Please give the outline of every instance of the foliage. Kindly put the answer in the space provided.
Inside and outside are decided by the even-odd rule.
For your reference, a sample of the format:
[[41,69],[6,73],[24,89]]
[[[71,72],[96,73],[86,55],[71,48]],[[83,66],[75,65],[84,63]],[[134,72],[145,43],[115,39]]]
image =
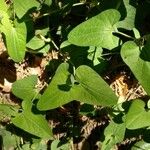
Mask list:
[[[150,32],[150,24],[147,20],[149,17],[149,8],[150,4],[149,0],[142,1],[134,0],[71,0],[64,1],[38,0],[14,0],[10,1],[6,4],[5,0],[0,0],[0,31],[3,37],[9,56],[16,64],[24,61],[26,54],[45,55],[50,51],[55,49],[60,57],[60,62],[58,59],[56,66],[51,59],[50,63],[54,66],[54,70],[53,75],[46,90],[42,91],[37,88],[38,76],[33,75],[14,82],[12,86],[12,93],[21,100],[21,105],[0,104],[0,117],[2,122],[7,119],[5,127],[2,123],[0,130],[0,134],[3,139],[3,144],[4,149],[10,149],[11,146],[17,149],[47,149],[47,141],[51,141],[49,147],[53,150],[58,149],[69,150],[73,139],[73,128],[69,128],[72,136],[68,135],[64,144],[62,139],[58,139],[54,136],[53,127],[50,126],[47,119],[47,112],[63,106],[71,104],[74,100],[92,106],[96,105],[107,110],[106,114],[109,119],[108,124],[103,132],[104,137],[101,141],[101,149],[106,150],[113,149],[117,144],[121,144],[125,139],[130,138],[130,133],[134,132],[141,129],[148,131],[150,126],[150,121],[149,102],[143,100],[139,98],[127,102],[117,103],[117,97],[102,76],[109,70],[110,59],[114,56],[119,57],[124,66],[128,68],[133,75],[149,96],[150,92],[150,88],[149,84],[150,80],[150,40],[149,36]],[[149,149],[149,142],[144,139],[134,144],[129,148]],[[92,110],[87,108],[86,113]],[[23,142],[21,144],[21,138],[23,138]],[[82,111],[78,113],[82,115]]]

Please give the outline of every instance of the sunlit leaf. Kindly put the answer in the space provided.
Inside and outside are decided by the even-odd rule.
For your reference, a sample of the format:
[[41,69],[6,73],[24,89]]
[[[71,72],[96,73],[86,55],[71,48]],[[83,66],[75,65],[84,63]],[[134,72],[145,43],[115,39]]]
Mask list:
[[4,26],[5,30],[3,30],[4,32],[4,34],[6,38],[6,44],[8,52],[8,53],[12,59],[16,62],[22,61],[24,59],[26,47],[26,39],[27,33],[25,24],[24,22],[22,23],[17,23],[15,27],[12,27],[14,26],[9,24],[11,23],[6,24],[6,22]]
[[71,81],[71,75],[68,70],[70,66],[66,63],[62,63],[58,68],[55,75],[52,80],[48,87],[42,96],[38,103],[38,108],[41,110],[46,110],[55,108],[65,104],[73,100],[77,100],[86,103],[90,104],[108,106],[116,104],[117,100],[117,98],[105,81],[93,70],[90,67],[86,66],[80,66],[76,71],[76,73],[74,81]]
[[16,126],[27,132],[29,132],[29,133],[37,136],[43,138],[50,138],[51,140],[52,136],[52,132],[49,126],[48,127],[48,123],[45,118],[41,115],[36,115],[29,111],[25,111],[19,114],[13,119],[12,118],[12,123]]
[[126,116],[126,121],[125,119],[126,127],[129,129],[136,129],[145,127],[150,126],[150,112],[145,110],[145,103],[141,100],[137,100],[139,99],[135,100],[132,103]]
[[126,128],[125,127],[125,123],[116,123],[113,121],[110,122],[110,123],[106,128],[104,132],[105,138],[104,142],[102,144],[102,150],[106,150],[111,149],[118,143],[122,141],[123,141],[125,133]]
[[13,83],[12,88],[12,90],[13,94],[20,98],[24,100],[30,100],[36,95],[36,91],[35,86],[37,83],[37,76],[35,75],[31,75],[33,76],[26,77]]
[[4,0],[0,0],[0,10],[6,12],[7,12],[7,8],[8,8]]
[[146,142],[142,140],[143,141],[139,141],[134,144],[131,149],[132,150],[149,150],[150,148],[150,143]]
[[14,3],[14,8],[16,13],[19,18],[22,18],[27,12],[28,11],[32,8],[36,8],[39,7],[40,3],[35,0],[30,1],[32,0],[24,0],[26,1],[20,0],[15,0],[13,1]]
[[42,48],[45,44],[44,40],[41,39],[35,36],[26,44],[27,47],[34,50]]
[[126,16],[125,17],[121,22],[120,20],[117,24],[117,27],[126,29],[130,30],[134,28],[135,27],[135,23],[136,9],[133,5],[133,4],[130,3],[130,0],[123,0],[123,1],[119,9],[121,14],[123,13],[122,11],[122,7],[125,7],[125,12],[124,13],[126,14],[122,14]]
[[120,14],[117,10],[113,9],[109,9],[104,11],[98,15],[82,23],[73,29],[69,34],[68,39],[70,43],[80,46],[100,46],[104,48],[111,49],[112,49],[118,46],[119,44],[119,38],[113,35],[114,34],[112,33],[117,31],[117,29],[115,25],[119,20],[120,18]]
[[150,44],[149,40],[144,47],[138,47],[136,43],[132,41],[127,41],[122,47],[121,51],[121,55],[124,61],[129,67],[135,76],[148,94],[150,94],[150,85],[149,87],[150,79],[150,48]]

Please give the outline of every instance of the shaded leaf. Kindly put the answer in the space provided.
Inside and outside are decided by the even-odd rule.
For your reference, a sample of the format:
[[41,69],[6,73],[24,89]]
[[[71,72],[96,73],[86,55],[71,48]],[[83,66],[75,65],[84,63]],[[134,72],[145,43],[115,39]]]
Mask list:
[[68,41],[65,41],[61,44],[60,49],[61,47],[61,52],[65,55],[63,56],[68,55],[69,55],[70,58],[73,64],[77,67],[84,64],[90,64],[91,62],[87,59],[88,55],[88,53],[89,47],[81,47],[70,44]]
[[127,41],[122,47],[121,51],[121,55],[124,61],[129,67],[133,73],[145,90],[149,95],[150,93],[150,85],[149,87],[150,79],[150,52],[149,54],[150,48],[150,43],[148,40],[147,43],[143,48],[136,45],[136,43],[132,41]]
[[45,0],[44,3],[45,4],[49,6],[52,4],[52,0]]
[[100,47],[94,47],[92,45],[88,51],[89,52],[88,56],[88,60],[89,58],[93,63],[94,66],[98,65],[99,63],[100,65],[100,60],[102,55],[103,49]]
[[[60,65],[56,71],[55,75],[52,80],[51,82],[44,93],[41,97],[37,105],[37,107],[41,110],[46,110],[55,108],[67,103],[73,100],[74,94],[73,90],[74,88],[69,85],[66,84],[67,79],[69,78],[70,74],[68,71],[69,67],[69,65],[65,63],[64,65],[64,63]],[[64,88],[63,86],[64,84]]]
[[19,114],[13,119],[12,118],[12,123],[16,126],[29,133],[42,138],[48,138],[48,139],[52,138],[52,132],[48,125],[48,124],[45,118],[41,115],[36,115],[29,111],[25,111]]
[[37,75],[32,75],[28,77],[26,77],[13,83],[12,88],[12,90],[13,94],[20,98],[24,100],[31,100],[36,94],[35,86],[37,83]]
[[118,46],[119,42],[119,38],[113,35],[113,32],[117,31],[117,29],[115,25],[119,20],[120,18],[120,14],[117,10],[113,9],[109,9],[104,11],[98,15],[82,23],[73,29],[69,34],[68,39],[70,43],[81,46],[100,46],[104,48],[111,49],[112,49]]
[[136,99],[138,100],[133,100],[133,101],[126,116],[125,123],[126,123],[126,127],[129,129],[136,129],[145,127],[150,126],[150,112],[145,110],[145,103],[141,100],[140,100]]

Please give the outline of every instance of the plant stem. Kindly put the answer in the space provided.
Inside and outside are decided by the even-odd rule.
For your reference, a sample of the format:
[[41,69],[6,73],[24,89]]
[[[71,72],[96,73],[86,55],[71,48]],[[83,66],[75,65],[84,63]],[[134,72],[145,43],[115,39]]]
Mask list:
[[135,38],[122,32],[116,31],[117,32],[113,32],[119,34],[125,37],[135,40]]
[[52,43],[57,50],[59,50],[59,48],[52,39],[51,41]]

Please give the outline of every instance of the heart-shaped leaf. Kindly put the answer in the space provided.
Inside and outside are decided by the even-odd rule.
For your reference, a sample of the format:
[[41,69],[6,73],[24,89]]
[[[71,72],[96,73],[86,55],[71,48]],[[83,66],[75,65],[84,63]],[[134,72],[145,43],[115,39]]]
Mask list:
[[104,132],[105,138],[104,142],[102,144],[102,149],[100,150],[105,150],[112,149],[115,145],[116,144],[123,141],[125,133],[126,128],[125,127],[125,123],[118,123],[118,124],[113,121],[110,122],[110,123],[106,128]]
[[122,47],[121,51],[121,55],[125,63],[129,66],[133,73],[145,90],[149,95],[150,93],[150,84],[149,86],[150,80],[150,52],[150,42],[148,41],[147,40],[147,44],[142,48],[136,45],[136,43],[132,41],[127,41]]
[[129,129],[136,129],[145,127],[150,126],[150,112],[145,110],[145,103],[141,100],[136,99],[138,100],[133,100],[133,101],[130,107],[126,116],[125,123],[126,123],[126,127]]
[[71,77],[72,75],[68,72],[69,66],[67,63],[62,63],[58,68],[55,75],[52,80],[48,87],[42,96],[37,105],[40,110],[46,110],[55,108],[65,104],[73,100],[76,100],[90,104],[100,105],[107,106],[113,105],[117,103],[117,98],[105,81],[94,71],[89,67],[87,66],[81,66],[76,70],[76,74],[75,76],[76,82],[72,81]]
[[26,77],[13,83],[12,88],[12,90],[13,94],[20,98],[24,100],[31,100],[36,94],[35,86],[37,83],[37,75],[32,75],[28,77]]
[[109,9],[104,11],[98,15],[82,23],[72,30],[69,34],[68,39],[70,43],[81,46],[100,46],[104,48],[111,49],[112,49],[118,46],[119,42],[119,38],[113,35],[113,32],[117,31],[117,29],[115,25],[119,20],[120,18],[120,14],[117,10],[113,9]]
[[41,115],[36,115],[29,111],[25,111],[19,114],[13,119],[12,118],[12,123],[16,126],[27,132],[29,132],[29,133],[37,136],[43,138],[52,138],[52,132],[48,125],[48,124],[45,118]]
[[14,3],[14,9],[18,17],[18,18],[22,18],[27,12],[28,11],[32,8],[34,8],[39,7],[40,3],[39,3],[35,0],[30,1],[32,0],[24,0],[26,1],[20,0],[15,0],[13,1]]

